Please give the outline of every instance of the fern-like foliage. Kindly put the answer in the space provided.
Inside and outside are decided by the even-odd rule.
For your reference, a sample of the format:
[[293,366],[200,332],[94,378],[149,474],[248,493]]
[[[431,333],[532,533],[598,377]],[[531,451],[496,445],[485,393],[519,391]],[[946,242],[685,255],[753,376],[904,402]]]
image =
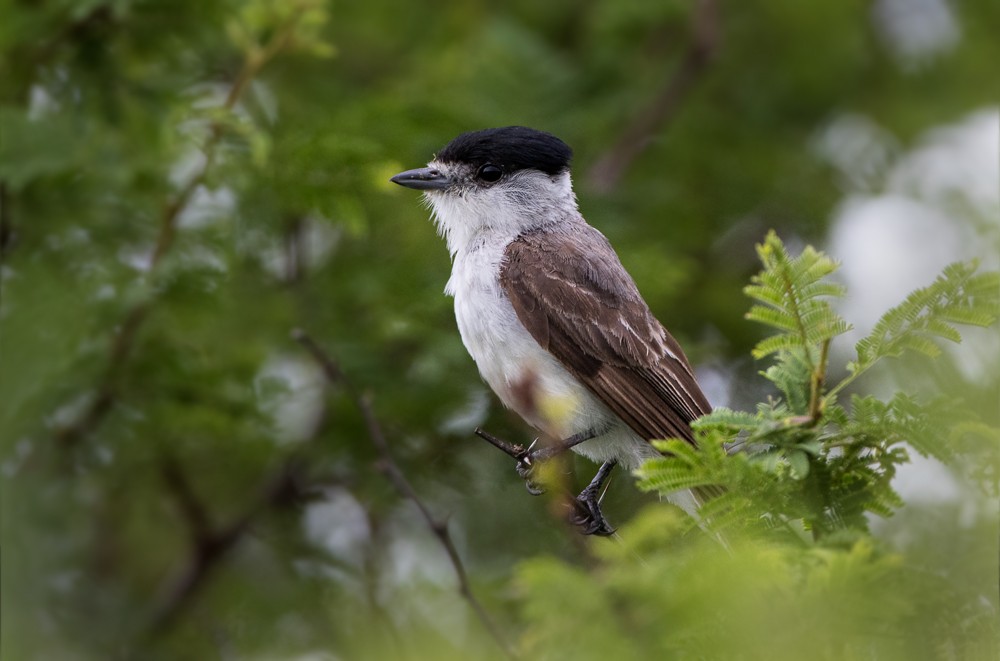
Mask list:
[[849,330],[850,326],[834,312],[827,299],[843,296],[844,291],[842,286],[824,279],[836,270],[838,264],[809,245],[798,257],[791,257],[777,235],[772,230],[756,250],[765,267],[743,291],[758,303],[750,308],[745,318],[769,325],[778,332],[759,342],[753,351],[754,358],[762,358],[781,351],[815,347]]
[[994,272],[978,273],[976,262],[950,264],[931,285],[914,291],[902,303],[886,312],[877,323],[869,335],[856,344],[857,359],[847,364],[851,380],[885,357],[897,357],[908,351],[915,351],[934,358],[942,351],[936,342],[938,338],[960,343],[961,337],[956,325],[988,326],[994,322],[1000,309],[1000,273]]
[[825,279],[837,269],[836,262],[808,245],[798,257],[790,256],[781,240],[772,230],[756,249],[764,268],[743,291],[756,302],[746,314],[746,318],[771,326],[776,332],[758,343],[752,353],[758,359],[777,354],[776,365],[763,374],[781,390],[790,409],[797,414],[818,418],[823,403],[820,394],[825,373],[829,344],[833,338],[850,330],[850,325],[833,310],[828,299],[844,296],[844,287]]
[[[961,341],[958,325],[989,326],[1000,316],[1000,274],[978,272],[976,263],[950,265],[932,285],[916,291],[884,315],[869,335],[857,344],[857,359],[848,364],[848,377],[826,391],[828,351],[831,341],[851,327],[830,307],[830,299],[845,295],[842,287],[828,280],[837,263],[809,246],[793,258],[773,231],[757,249],[764,267],[745,291],[755,302],[746,317],[770,326],[775,332],[754,348],[755,358],[771,357],[774,363],[761,373],[777,387],[781,396],[760,404],[754,413],[719,408],[694,423],[698,448],[678,440],[665,441],[658,446],[667,456],[647,462],[639,471],[640,488],[665,494],[684,489],[723,494],[700,504],[700,525],[719,533],[747,527],[806,541],[848,539],[867,530],[867,513],[889,516],[902,504],[891,484],[899,466],[909,460],[909,449],[945,462],[953,462],[961,448],[991,448],[1000,433],[952,397],[919,398],[901,391],[886,400],[854,394],[847,403],[839,401],[841,389],[883,358],[911,351],[934,357],[940,353],[937,340]],[[985,470],[996,492],[997,471]]]

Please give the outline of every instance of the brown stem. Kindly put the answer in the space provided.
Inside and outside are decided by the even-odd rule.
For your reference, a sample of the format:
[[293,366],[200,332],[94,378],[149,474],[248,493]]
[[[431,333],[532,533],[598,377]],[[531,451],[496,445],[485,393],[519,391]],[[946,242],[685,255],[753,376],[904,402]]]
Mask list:
[[522,460],[527,453],[527,448],[519,444],[514,444],[493,435],[478,427],[474,430],[474,434],[478,436],[517,461]]
[[811,424],[817,424],[822,414],[823,404],[823,384],[825,380],[828,360],[829,348],[831,343],[831,339],[825,339],[821,345],[819,360],[817,366],[811,371],[810,386],[810,397],[808,413]]
[[[121,374],[130,355],[139,331],[148,314],[151,302],[147,300],[138,303],[130,309],[111,343],[107,368],[96,389],[97,393],[83,413],[72,423],[56,432],[57,439],[64,445],[73,445],[96,428],[111,409],[116,396]],[[202,166],[194,173],[173,197],[164,204],[159,223],[159,230],[152,254],[149,268],[151,272],[159,266],[173,245],[176,234],[178,219],[197,189],[201,185],[214,162],[218,145],[223,133],[223,125],[217,121],[210,125],[208,136],[201,148],[204,158]],[[228,111],[233,109],[249,84],[266,64],[289,44],[301,12],[297,12],[265,46],[248,54],[227,95],[222,107]]]
[[602,193],[609,193],[615,188],[626,171],[634,161],[649,145],[653,137],[674,116],[689,93],[702,76],[713,56],[718,50],[720,39],[719,13],[716,0],[698,0],[691,26],[692,38],[677,67],[650,104],[634,117],[612,147],[599,157],[586,175],[587,182],[592,190]]
[[3,264],[2,260],[11,244],[13,237],[13,228],[11,223],[10,206],[10,196],[6,181],[0,179],[0,264]]
[[191,533],[192,550],[184,566],[166,585],[148,626],[147,635],[153,637],[164,634],[169,629],[191,601],[206,584],[211,573],[247,533],[260,512],[288,500],[290,495],[296,492],[299,472],[298,461],[289,460],[270,478],[264,481],[252,503],[245,512],[224,527],[214,528],[210,523],[203,503],[197,498],[182,469],[173,459],[162,461],[161,473],[174,497]]

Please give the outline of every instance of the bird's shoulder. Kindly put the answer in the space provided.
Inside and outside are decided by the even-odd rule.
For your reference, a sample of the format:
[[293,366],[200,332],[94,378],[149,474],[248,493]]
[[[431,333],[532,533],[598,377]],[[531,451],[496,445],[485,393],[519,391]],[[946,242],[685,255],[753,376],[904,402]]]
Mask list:
[[525,232],[508,244],[500,270],[500,282],[522,323],[543,347],[557,353],[567,339],[565,355],[557,355],[563,361],[583,361],[595,367],[600,364],[641,367],[660,356],[671,353],[665,330],[653,315],[607,239],[596,229],[582,222],[566,228]]
[[502,282],[539,289],[534,293],[569,296],[569,302],[580,304],[579,298],[593,296],[606,305],[617,308],[622,302],[636,302],[645,305],[634,282],[622,265],[618,256],[605,236],[595,228],[581,221],[521,233],[507,244],[501,264],[500,275]]

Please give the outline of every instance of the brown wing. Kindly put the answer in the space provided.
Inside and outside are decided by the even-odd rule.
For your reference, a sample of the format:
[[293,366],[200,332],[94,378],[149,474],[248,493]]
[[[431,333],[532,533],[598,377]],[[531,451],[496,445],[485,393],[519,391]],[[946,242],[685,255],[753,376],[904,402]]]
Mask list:
[[574,224],[571,231],[538,231],[521,235],[507,247],[500,274],[501,283],[519,319],[533,337],[640,436],[647,440],[676,437],[693,440],[689,423],[710,410],[710,405],[696,382],[687,360],[678,344],[652,314],[605,237],[586,223]]

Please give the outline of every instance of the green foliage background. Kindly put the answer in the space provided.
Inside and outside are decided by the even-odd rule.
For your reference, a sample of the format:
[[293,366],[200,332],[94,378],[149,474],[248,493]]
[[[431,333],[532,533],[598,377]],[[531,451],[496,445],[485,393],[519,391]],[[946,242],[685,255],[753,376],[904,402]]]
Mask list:
[[[728,552],[678,512],[619,476],[606,503],[612,521],[634,520],[616,540],[582,540],[551,515],[552,501],[529,498],[505,458],[469,434],[477,423],[509,439],[525,439],[527,430],[489,398],[460,342],[443,288],[449,268],[446,252],[414,196],[386,182],[393,173],[419,165],[460,130],[520,123],[552,131],[575,147],[575,180],[583,211],[614,243],[653,309],[698,363],[724,368],[737,407],[752,413],[771,395],[809,412],[809,389],[772,387],[756,373],[773,362],[749,354],[766,332],[744,318],[743,286],[759,267],[754,249],[771,227],[791,242],[821,243],[843,190],[836,173],[810,145],[838,112],[867,115],[908,146],[927,130],[995,102],[997,3],[951,2],[962,35],[952,50],[905,66],[873,18],[872,3],[842,0],[733,2],[639,1],[460,3],[278,1],[0,0],[0,481],[2,485],[2,658],[441,658],[503,655],[455,589],[453,567],[416,511],[374,467],[378,457],[365,419],[343,386],[331,387],[290,331],[304,328],[338,364],[356,392],[366,392],[402,471],[437,517],[446,518],[477,594],[512,646],[528,655],[746,658],[853,658],[868,646],[885,654],[914,654],[906,641],[875,645],[867,624],[888,613],[888,635],[920,631],[930,616],[952,612],[958,624],[916,651],[947,659],[982,653],[996,639],[995,448],[950,437],[940,454],[968,489],[959,504],[906,507],[881,537],[872,537],[859,508],[846,536],[794,550],[757,530],[730,532]],[[947,354],[936,361],[895,364],[905,384],[934,384],[921,406],[944,391],[975,413],[979,432],[997,427],[997,381],[970,382]],[[693,78],[616,186],[588,175],[685,66]],[[870,399],[861,378],[834,423],[888,428],[909,400]],[[778,455],[778,496],[817,454],[800,440]],[[798,582],[788,566],[814,567]],[[577,483],[585,483],[591,467],[579,461]]]

